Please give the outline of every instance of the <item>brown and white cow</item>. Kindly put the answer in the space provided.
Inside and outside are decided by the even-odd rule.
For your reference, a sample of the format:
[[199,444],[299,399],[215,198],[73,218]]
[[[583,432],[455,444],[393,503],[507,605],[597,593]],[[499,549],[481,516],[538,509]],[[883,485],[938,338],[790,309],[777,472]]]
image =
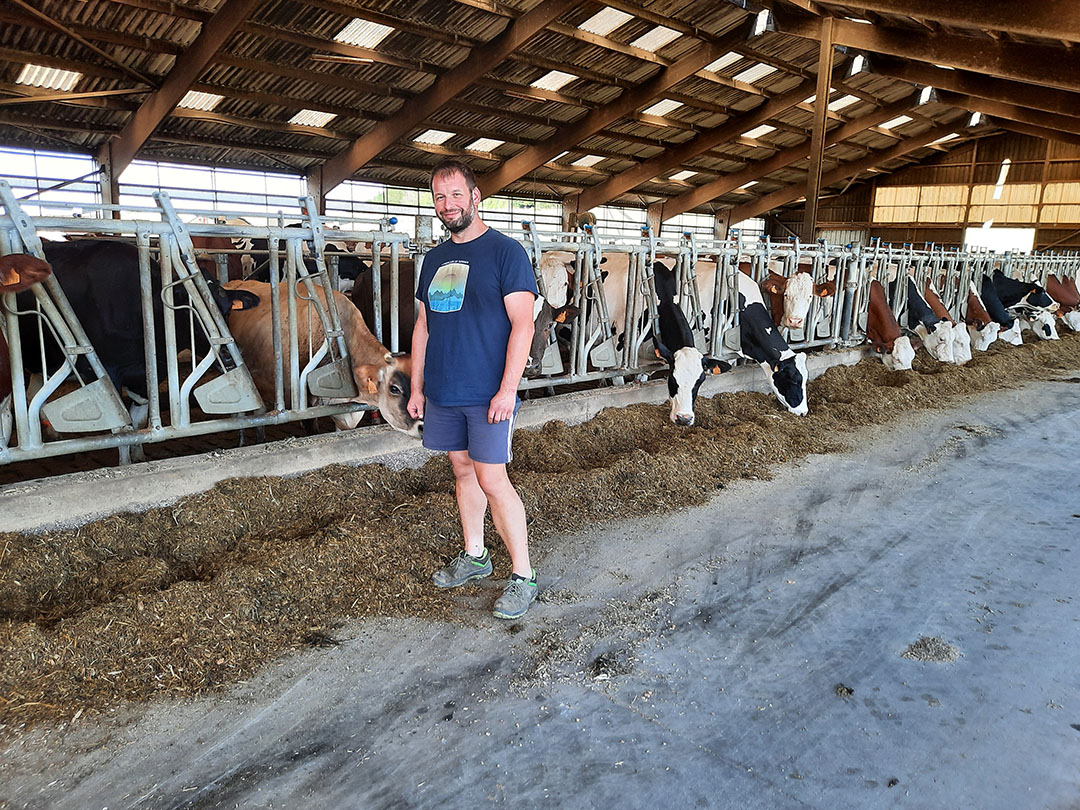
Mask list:
[[[353,398],[335,398],[323,400],[325,404],[353,402],[377,406],[382,415],[392,427],[415,437],[420,436],[421,424],[409,415],[406,408],[411,391],[411,357],[393,355],[374,338],[357,309],[345,294],[334,291],[333,297],[341,322],[359,395]],[[269,284],[255,281],[228,282],[227,289],[249,291],[259,296],[259,306],[232,314],[229,323],[230,331],[241,348],[247,366],[264,401],[271,404],[274,400],[275,366],[272,338],[271,288]],[[308,301],[297,297],[298,344],[303,357],[308,347],[321,345],[323,337],[321,322]],[[289,346],[288,311],[288,287],[282,283],[279,290],[283,347]],[[333,415],[333,420],[339,429],[355,428],[362,417],[362,411]],[[284,374],[286,401],[291,397],[290,381]],[[325,306],[325,292],[320,287],[319,296]]]
[[1047,276],[1046,291],[1059,306],[1056,314],[1061,321],[1066,326],[1074,331],[1080,331],[1080,293],[1073,278],[1065,276],[1060,281],[1054,273]]
[[911,370],[916,351],[909,338],[902,334],[895,316],[887,301],[884,288],[876,278],[870,280],[866,332],[869,340],[874,351],[882,355],[882,362],[889,370]]
[[[25,254],[10,254],[0,258],[0,294],[21,292],[36,283],[42,282],[51,275],[51,267],[44,261],[33,256]],[[11,400],[13,389],[11,374],[10,351],[3,329],[4,319],[0,315],[0,440],[5,448],[10,437],[12,425]]]
[[974,282],[969,282],[969,288],[965,318],[972,349],[985,352],[998,337],[1001,326],[991,317],[983,303]]
[[967,363],[972,359],[971,346],[971,339],[967,329],[959,328],[945,306],[933,283],[928,280],[923,291],[923,298],[936,316],[940,318],[943,323],[948,323],[951,329],[952,341],[951,351],[953,363],[960,365]]
[[761,289],[769,294],[772,318],[776,325],[792,329],[803,329],[813,297],[826,298],[835,295],[836,287],[835,279],[820,283],[814,283],[812,259],[800,260],[795,274],[787,278],[770,266],[768,277],[761,284]]

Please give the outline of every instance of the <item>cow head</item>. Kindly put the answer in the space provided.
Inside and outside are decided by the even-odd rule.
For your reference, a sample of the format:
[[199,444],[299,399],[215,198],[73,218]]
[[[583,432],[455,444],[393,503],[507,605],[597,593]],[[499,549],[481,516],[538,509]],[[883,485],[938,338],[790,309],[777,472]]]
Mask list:
[[1052,310],[1046,309],[1037,309],[1037,310],[1026,312],[1024,316],[1024,321],[1031,329],[1036,336],[1044,340],[1058,340],[1059,336],[1056,329],[1055,321],[1055,317]]
[[810,272],[799,272],[788,278],[771,271],[769,276],[762,284],[762,288],[772,296],[783,294],[783,314],[779,325],[794,329],[803,329],[813,296],[824,298],[835,294],[836,285],[835,280],[816,285]]
[[692,426],[695,420],[694,402],[707,373],[719,374],[731,369],[731,365],[725,362],[706,357],[694,347],[684,347],[672,353],[662,344],[658,344],[657,354],[669,364],[670,368],[668,383],[670,402],[670,418],[673,423],[680,426]]
[[544,355],[551,340],[552,331],[556,325],[571,323],[579,313],[579,308],[568,304],[555,311],[543,296],[538,296],[534,304],[534,330],[533,337],[530,347],[530,353],[524,371],[525,377],[535,377],[540,373]]
[[[354,378],[360,390],[359,396],[350,399],[338,398],[326,399],[327,404],[353,402],[377,406],[384,419],[393,428],[416,438],[420,437],[423,420],[416,420],[407,412],[407,404],[411,394],[411,355],[393,355],[387,351],[382,364],[357,364],[353,370]],[[331,415],[338,430],[354,429],[363,417],[362,410]]]
[[952,338],[952,345],[953,363],[960,365],[965,364],[972,359],[972,343],[970,334],[963,323],[951,324]]
[[954,363],[955,359],[953,350],[954,340],[954,334],[953,325],[946,321],[941,321],[934,326],[932,331],[928,330],[920,324],[915,330],[922,339],[924,347],[930,355],[941,362]]
[[1071,330],[1080,332],[1080,310],[1073,310],[1062,315],[1061,318],[1062,322]]
[[807,372],[805,352],[798,352],[780,360],[776,365],[771,367],[767,363],[762,364],[773,392],[782,405],[792,414],[802,416],[808,413],[806,394]]
[[553,309],[557,310],[567,305],[570,295],[570,287],[574,274],[574,266],[555,255],[544,255],[541,259],[539,271],[544,287],[544,294]]
[[903,335],[896,338],[893,344],[892,349],[882,354],[882,362],[890,371],[910,370],[916,354],[915,350],[909,337]]
[[1011,326],[1004,330],[999,330],[998,339],[1011,345],[1022,345],[1023,342],[1021,334],[1022,326],[1019,318],[1014,318]]
[[967,330],[969,334],[971,349],[979,351],[986,351],[989,347],[998,337],[1000,329],[1000,325],[992,321],[981,328],[972,324],[967,324]]

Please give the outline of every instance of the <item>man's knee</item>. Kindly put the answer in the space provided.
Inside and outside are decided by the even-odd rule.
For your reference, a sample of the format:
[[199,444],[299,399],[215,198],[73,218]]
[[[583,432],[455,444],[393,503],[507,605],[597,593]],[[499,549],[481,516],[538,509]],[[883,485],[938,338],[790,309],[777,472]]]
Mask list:
[[466,479],[474,477],[476,473],[473,462],[466,451],[455,451],[448,453],[456,479]]
[[473,463],[476,476],[481,487],[489,497],[496,496],[514,490],[508,477],[505,464],[495,464]]

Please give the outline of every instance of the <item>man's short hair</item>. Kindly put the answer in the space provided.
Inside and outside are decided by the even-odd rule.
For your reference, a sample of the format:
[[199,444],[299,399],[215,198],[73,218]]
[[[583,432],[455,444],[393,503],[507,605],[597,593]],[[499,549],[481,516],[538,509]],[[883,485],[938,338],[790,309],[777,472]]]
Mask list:
[[460,174],[465,180],[470,193],[477,187],[476,178],[472,169],[466,164],[458,159],[448,158],[442,160],[433,167],[431,175],[431,184],[438,177],[456,174]]

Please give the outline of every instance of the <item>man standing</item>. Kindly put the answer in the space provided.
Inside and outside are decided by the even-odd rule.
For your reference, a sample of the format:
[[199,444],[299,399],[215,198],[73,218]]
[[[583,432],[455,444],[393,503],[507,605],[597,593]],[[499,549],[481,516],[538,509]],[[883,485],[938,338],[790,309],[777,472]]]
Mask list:
[[461,161],[443,160],[433,169],[431,183],[435,211],[452,237],[426,254],[415,297],[421,302],[412,338],[412,391],[407,408],[412,417],[424,419],[423,443],[426,448],[448,452],[456,480],[456,495],[466,548],[446,567],[435,572],[432,579],[437,586],[450,589],[492,574],[492,563],[483,536],[485,512],[490,503],[493,522],[510,554],[514,572],[492,611],[497,618],[514,619],[524,615],[537,593],[536,575],[530,564],[524,507],[507,474],[515,416],[520,403],[516,393],[529,353],[533,332],[533,303],[538,290],[531,264],[522,245],[486,226],[477,215],[481,196],[471,169]]

